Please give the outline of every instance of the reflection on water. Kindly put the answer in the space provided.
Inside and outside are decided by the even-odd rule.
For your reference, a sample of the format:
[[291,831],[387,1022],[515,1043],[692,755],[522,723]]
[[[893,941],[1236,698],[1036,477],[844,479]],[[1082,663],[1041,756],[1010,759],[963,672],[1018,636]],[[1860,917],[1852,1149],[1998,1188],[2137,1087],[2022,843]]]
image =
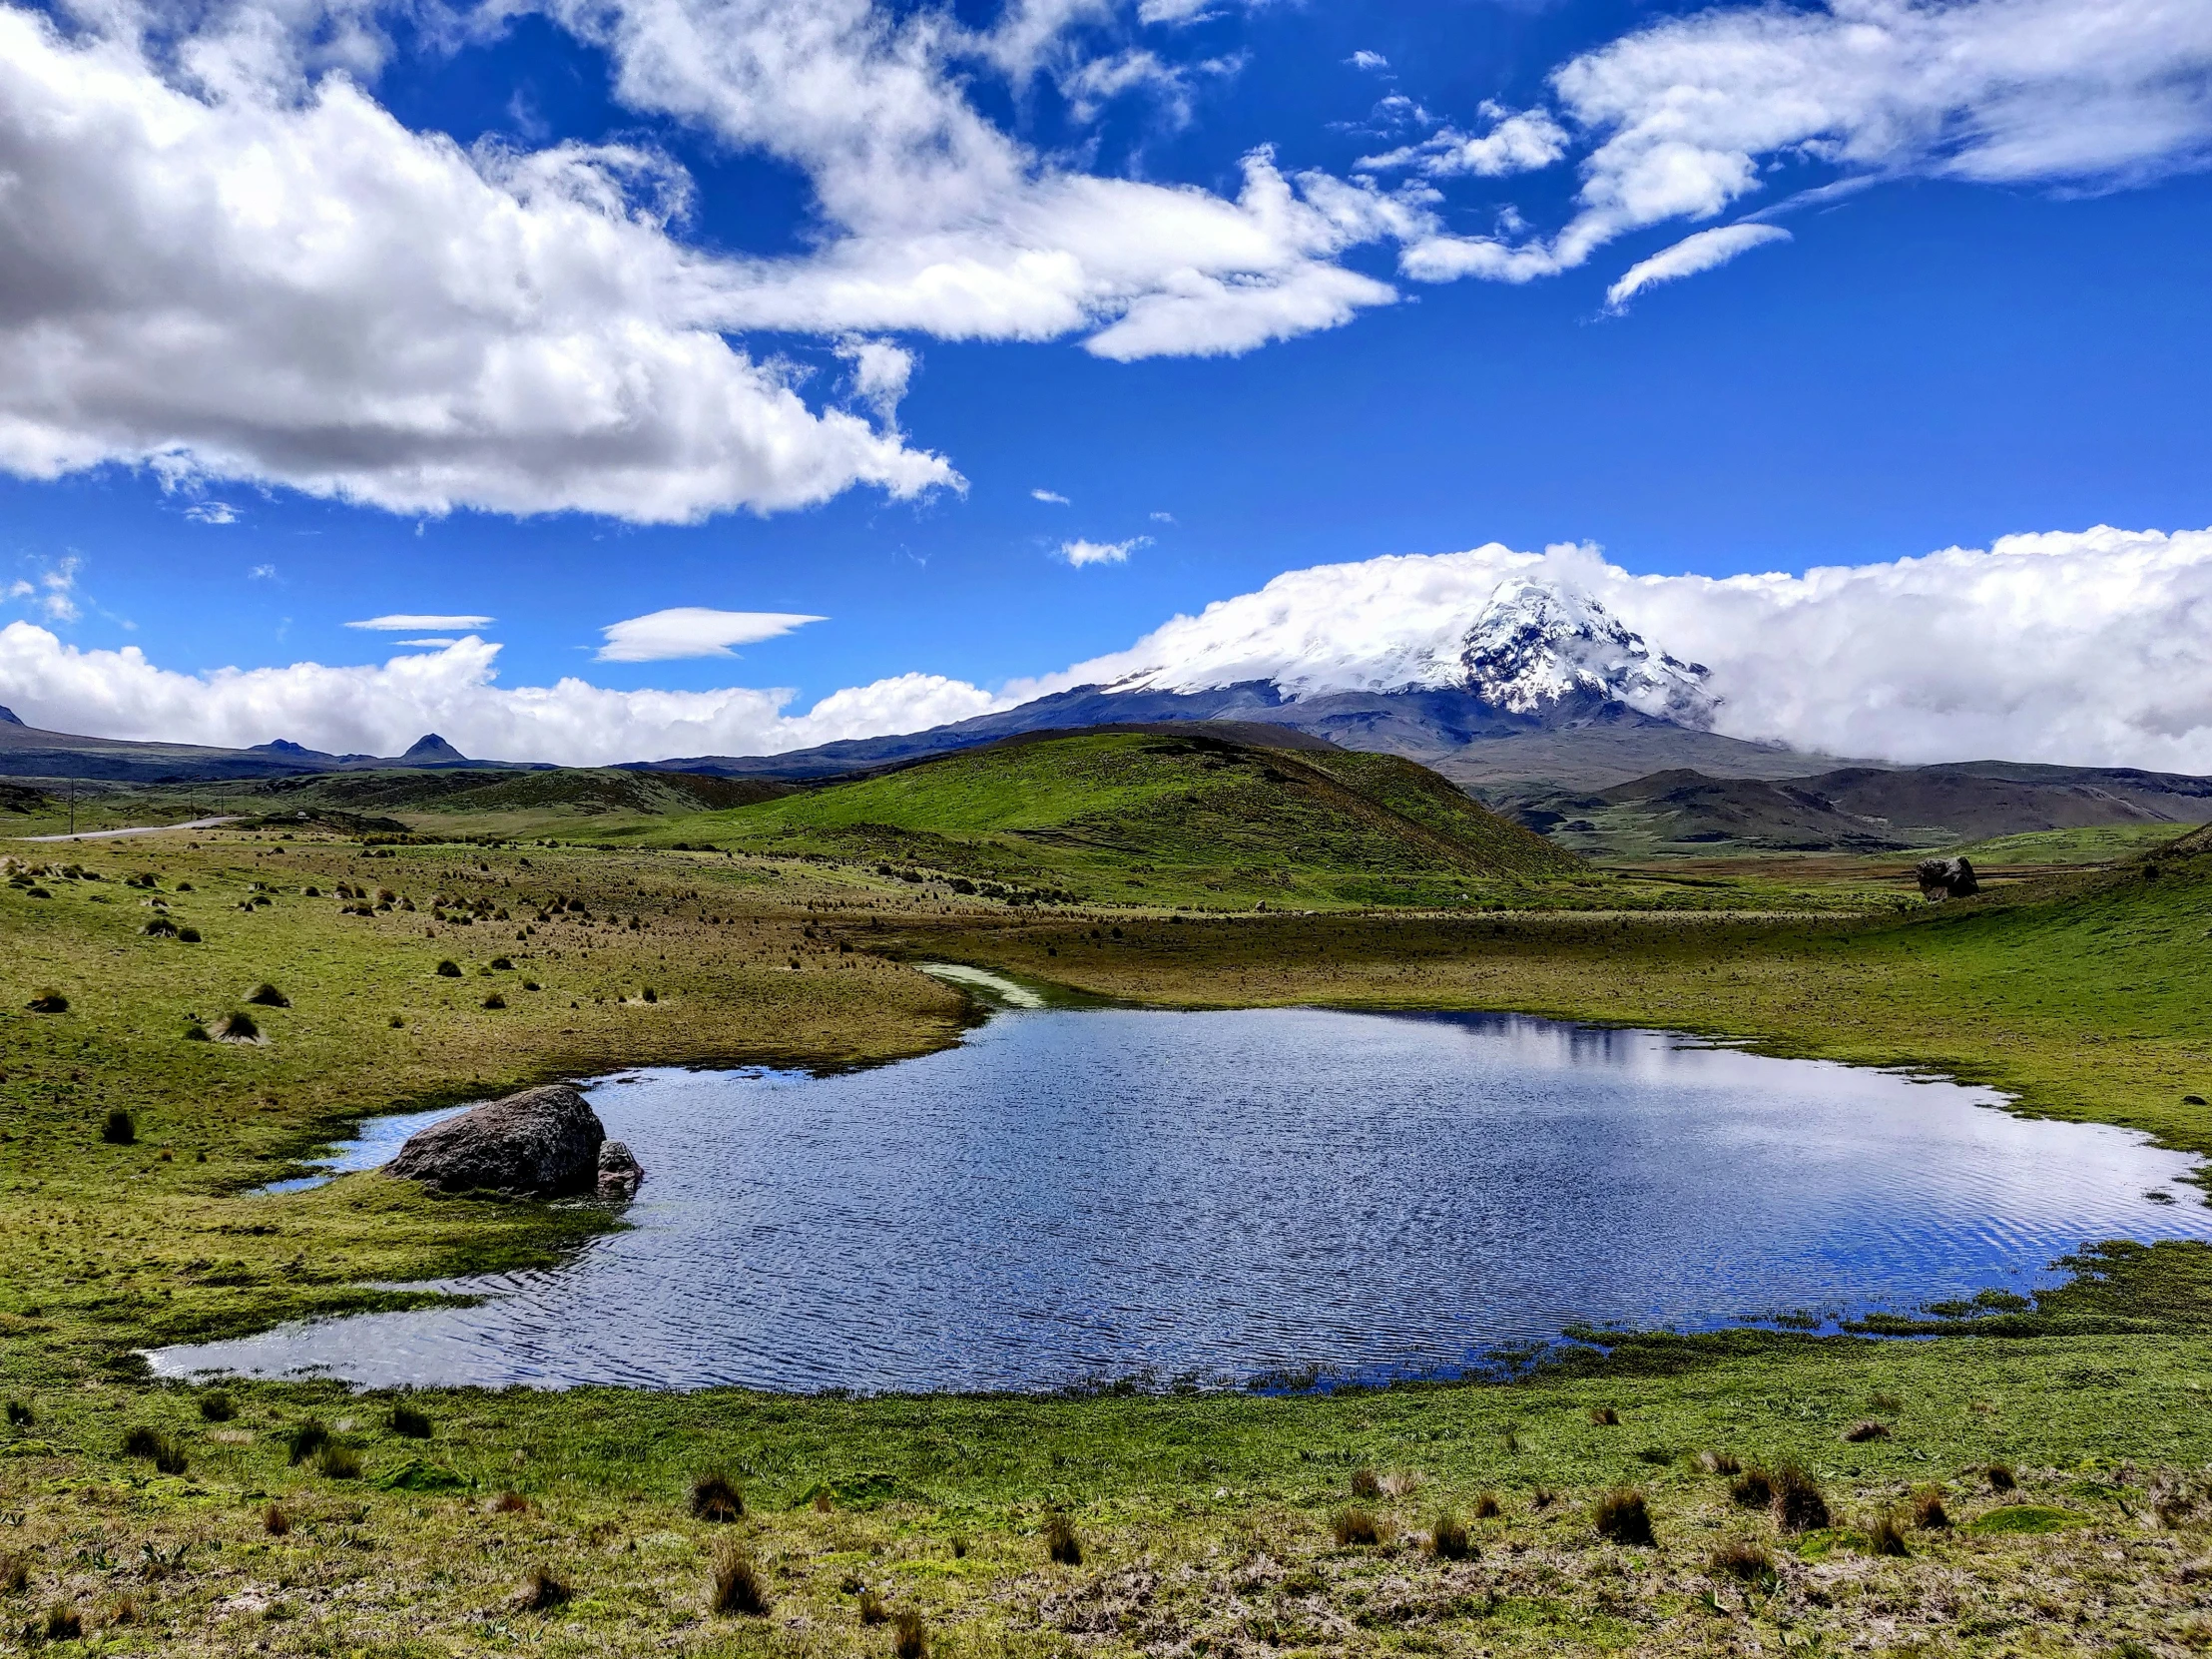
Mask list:
[[460,1282],[482,1305],[322,1322],[156,1357],[168,1376],[214,1367],[275,1374],[318,1367],[363,1382],[742,1384],[798,1389],[1034,1388],[1131,1374],[1228,1380],[1289,1371],[1393,1375],[1464,1367],[1500,1345],[1545,1343],[1573,1322],[1706,1327],[1804,1309],[1832,1316],[2049,1282],[2048,1262],[2090,1239],[2212,1236],[2183,1159],[2117,1129],[2025,1121],[1985,1107],[1986,1092],[1832,1065],[1754,1057],[1648,1031],[1609,1031],[1512,1017],[1276,1010],[1192,1014],[1113,1010],[1001,1014],[957,1049],[874,1070],[819,1078],[785,1071],[651,1072],[593,1092],[594,1106],[650,1172],[627,1231],[597,1240],[559,1269]]

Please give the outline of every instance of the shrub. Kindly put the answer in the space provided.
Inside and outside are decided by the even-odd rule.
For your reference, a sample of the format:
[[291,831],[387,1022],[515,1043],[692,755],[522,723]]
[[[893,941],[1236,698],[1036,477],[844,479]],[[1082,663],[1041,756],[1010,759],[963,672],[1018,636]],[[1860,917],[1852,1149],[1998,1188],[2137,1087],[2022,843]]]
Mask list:
[[714,1569],[711,1601],[713,1612],[725,1615],[765,1616],[770,1609],[770,1602],[762,1576],[752,1557],[732,1544],[718,1556]]
[[1474,1505],[1474,1514],[1477,1519],[1490,1519],[1499,1516],[1502,1511],[1500,1499],[1494,1491],[1485,1490],[1477,1496]]
[[435,975],[445,977],[461,977],[461,970],[457,963],[449,959],[443,959],[435,966]]
[[531,1570],[516,1597],[517,1604],[525,1611],[546,1612],[565,1604],[573,1595],[572,1588],[541,1564]]
[[107,1113],[101,1129],[101,1140],[108,1145],[125,1146],[135,1144],[137,1137],[137,1128],[134,1115],[124,1108],[114,1108]]
[[1814,1477],[1794,1462],[1784,1462],[1771,1475],[1772,1493],[1771,1508],[1777,1525],[1785,1532],[1795,1533],[1829,1526],[1831,1518],[1825,1495]]
[[433,1431],[430,1419],[424,1412],[408,1404],[402,1402],[394,1405],[389,1418],[389,1425],[393,1432],[405,1437],[420,1439],[430,1438]]
[[57,990],[50,987],[41,987],[26,1005],[29,1011],[41,1013],[65,1013],[70,1006],[68,998]]
[[245,999],[249,1004],[276,1008],[287,1008],[291,1006],[290,1000],[270,982],[264,981],[255,987]]
[[1732,1577],[1748,1582],[1772,1582],[1777,1575],[1771,1555],[1764,1546],[1752,1539],[1735,1539],[1718,1545],[1708,1558],[1706,1569],[1711,1575]]
[[899,1611],[894,1621],[892,1651],[893,1659],[925,1659],[926,1649],[925,1625],[920,1613],[910,1609]]
[[2009,1492],[2015,1488],[2016,1482],[2014,1471],[2008,1463],[1992,1463],[1986,1470],[1987,1481],[1992,1490],[1998,1492]]
[[228,1422],[236,1416],[236,1404],[229,1394],[221,1390],[212,1390],[201,1395],[198,1402],[200,1414],[204,1420],[212,1422]]
[[309,1418],[296,1425],[286,1437],[288,1463],[295,1466],[305,1461],[328,1444],[330,1437],[328,1428],[317,1419]]
[[1905,1524],[1896,1512],[1886,1510],[1874,1516],[1869,1522],[1867,1528],[1870,1549],[1877,1555],[1899,1557],[1909,1555],[1905,1534]]
[[261,1035],[259,1026],[252,1016],[242,1011],[234,1011],[227,1014],[218,1022],[216,1034],[227,1041],[249,1043],[257,1041]]
[[1933,1486],[1923,1486],[1911,1495],[1909,1511],[1913,1525],[1928,1530],[1946,1528],[1951,1524],[1940,1490]]
[[1861,1443],[1890,1438],[1891,1430],[1887,1424],[1872,1418],[1864,1418],[1855,1422],[1843,1431],[1844,1440],[1851,1443]]
[[1620,1422],[1616,1408],[1609,1406],[1600,1406],[1592,1409],[1589,1414],[1591,1423],[1602,1426],[1616,1426]]
[[1353,1471],[1350,1480],[1350,1490],[1355,1499],[1372,1500],[1381,1495],[1382,1485],[1374,1468],[1364,1466]]
[[1045,1516],[1044,1538],[1049,1559],[1057,1563],[1071,1566],[1080,1564],[1082,1559],[1082,1546],[1071,1519],[1063,1513],[1054,1510]]
[[265,1532],[272,1536],[280,1537],[289,1533],[291,1523],[285,1512],[273,1500],[264,1509],[262,1517]]
[[1440,1560],[1465,1560],[1472,1552],[1466,1527],[1456,1514],[1446,1509],[1437,1515],[1432,1524],[1429,1543],[1431,1552]]
[[1633,1488],[1623,1487],[1610,1492],[1599,1500],[1593,1511],[1593,1523],[1600,1536],[1618,1544],[1648,1546],[1656,1543],[1646,1500],[1641,1492]]
[[1701,1468],[1712,1474],[1732,1476],[1738,1473],[1741,1467],[1739,1460],[1732,1454],[1715,1450],[1706,1450],[1699,1454],[1698,1461]]
[[359,1478],[362,1471],[362,1460],[359,1453],[352,1448],[334,1442],[326,1444],[321,1450],[316,1464],[323,1477],[336,1480],[351,1480]]
[[1381,1542],[1380,1528],[1374,1515],[1364,1507],[1353,1505],[1337,1511],[1331,1518],[1331,1532],[1338,1546],[1375,1545]]
[[24,1427],[31,1426],[35,1421],[34,1409],[26,1402],[15,1399],[6,1401],[5,1410],[6,1419],[11,1426]]
[[695,1479],[691,1494],[691,1511],[695,1517],[711,1522],[724,1523],[735,1521],[745,1515],[745,1506],[741,1490],[722,1472],[711,1472]]

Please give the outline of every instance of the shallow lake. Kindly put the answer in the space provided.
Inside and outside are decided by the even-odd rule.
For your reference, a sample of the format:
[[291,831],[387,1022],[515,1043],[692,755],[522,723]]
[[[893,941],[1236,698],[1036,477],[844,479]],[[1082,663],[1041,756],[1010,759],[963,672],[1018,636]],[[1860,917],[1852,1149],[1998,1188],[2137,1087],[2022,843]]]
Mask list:
[[[450,1283],[482,1303],[284,1327],[257,1338],[157,1354],[162,1374],[322,1372],[363,1383],[750,1385],[788,1389],[1033,1389],[1136,1376],[1224,1382],[1303,1374],[1370,1379],[1462,1371],[1505,1347],[1546,1344],[1574,1323],[1697,1328],[1808,1314],[1822,1321],[2057,1282],[2048,1264],[2089,1240],[2212,1237],[2189,1160],[2115,1128],[2026,1121],[1992,1108],[1989,1092],[1838,1065],[1758,1057],[1669,1035],[1484,1015],[1017,1010],[1000,1013],[955,1049],[886,1067],[826,1076],[771,1070],[642,1072],[592,1085],[594,1107],[649,1171],[630,1224],[549,1270]],[[380,1161],[431,1115],[377,1127],[341,1156],[353,1168]]]

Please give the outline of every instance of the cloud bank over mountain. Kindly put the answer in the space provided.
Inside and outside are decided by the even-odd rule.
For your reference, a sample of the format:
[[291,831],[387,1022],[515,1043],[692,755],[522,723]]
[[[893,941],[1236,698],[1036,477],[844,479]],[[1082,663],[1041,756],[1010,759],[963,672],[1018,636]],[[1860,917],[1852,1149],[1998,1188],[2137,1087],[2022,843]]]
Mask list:
[[[161,669],[137,650],[81,650],[29,619],[0,627],[0,700],[34,725],[84,734],[245,746],[284,737],[327,751],[393,754],[430,729],[477,757],[590,764],[708,754],[771,753],[957,721],[1081,684],[1198,689],[1271,679],[1292,696],[1436,684],[1463,671],[1467,637],[1501,599],[1551,589],[1565,610],[1592,599],[1661,654],[1702,667],[1696,718],[1726,734],[1822,752],[1912,762],[1994,758],[2212,773],[2212,659],[2199,646],[2212,626],[2212,533],[2098,529],[2007,537],[1985,550],[1955,548],[1886,563],[1723,578],[1633,575],[1588,545],[1393,556],[1288,572],[1255,591],[1173,619],[1126,650],[992,690],[928,672],[907,672],[827,696],[798,713],[790,690],[616,691],[573,677],[539,688],[497,684],[498,645],[477,635],[366,666],[293,665],[192,676]],[[1669,712],[1676,676],[1653,658],[1654,712]]]

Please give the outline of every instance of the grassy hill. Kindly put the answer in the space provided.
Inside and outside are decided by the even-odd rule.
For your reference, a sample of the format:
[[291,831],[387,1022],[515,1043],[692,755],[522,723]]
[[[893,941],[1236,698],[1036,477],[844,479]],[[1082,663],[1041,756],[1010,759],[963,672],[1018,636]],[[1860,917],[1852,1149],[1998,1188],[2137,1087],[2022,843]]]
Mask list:
[[651,831],[652,841],[830,856],[1020,895],[1224,908],[1492,902],[1562,878],[1594,878],[1583,862],[1467,799],[1445,780],[1404,759],[1317,748],[1273,748],[1199,733],[1135,731],[1043,734],[722,812],[674,817]]

